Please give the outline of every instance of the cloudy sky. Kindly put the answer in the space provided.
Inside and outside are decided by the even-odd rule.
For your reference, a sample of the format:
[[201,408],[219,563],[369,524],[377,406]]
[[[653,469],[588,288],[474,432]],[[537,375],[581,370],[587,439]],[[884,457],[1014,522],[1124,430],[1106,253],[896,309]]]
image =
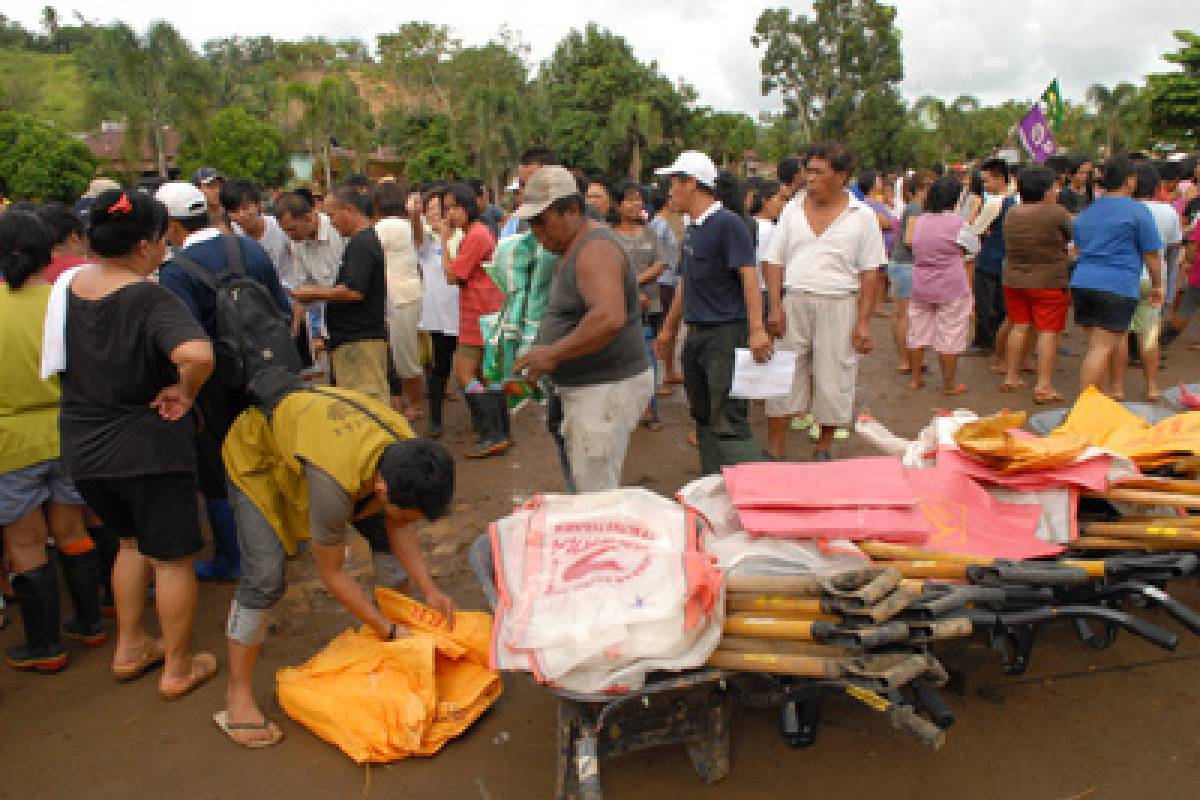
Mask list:
[[[119,3],[75,0],[57,7],[64,18],[77,10],[90,20],[109,21],[116,14],[139,29],[163,15],[194,43],[233,33],[291,39],[322,35],[333,39],[355,37],[373,44],[375,34],[394,29],[400,22],[417,19],[449,25],[466,44],[484,43],[505,23],[530,43],[533,63],[549,56],[557,42],[571,29],[593,21],[625,37],[642,60],[656,60],[667,77],[685,79],[699,90],[702,105],[751,113],[778,108],[777,100],[760,96],[759,52],[749,42],[760,10],[780,5],[728,0],[585,0],[573,3],[556,0],[457,0],[447,3],[364,0],[296,1],[285,3],[208,1],[193,3],[129,0]],[[927,93],[949,99],[961,94],[974,94],[986,103],[1037,96],[1056,74],[1068,99],[1080,100],[1091,83],[1142,82],[1146,73],[1168,69],[1160,54],[1176,49],[1172,29],[1200,29],[1197,0],[1015,0],[993,3],[958,0],[896,0],[905,64],[904,93],[910,100]],[[5,0],[4,14],[36,29],[45,1]],[[793,10],[810,10],[810,2],[792,2]]]

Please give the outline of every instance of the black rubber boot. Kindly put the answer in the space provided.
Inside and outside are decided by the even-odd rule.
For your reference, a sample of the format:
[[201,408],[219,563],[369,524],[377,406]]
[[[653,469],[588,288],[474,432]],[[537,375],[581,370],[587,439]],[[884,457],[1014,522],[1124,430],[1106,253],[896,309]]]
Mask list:
[[6,647],[5,662],[14,669],[54,674],[67,666],[67,655],[59,640],[59,602],[56,572],[51,564],[45,564],[38,568],[16,575],[12,581],[24,628],[26,640],[24,644]]
[[487,438],[489,429],[487,421],[487,403],[484,395],[480,393],[468,393],[464,395],[467,403],[473,429],[476,435],[476,449],[483,446]]
[[498,432],[502,440],[511,446],[513,442],[511,431],[511,419],[507,401],[507,394],[502,390],[487,393],[492,399]]
[[443,406],[445,398],[444,387],[443,390],[435,393],[430,391],[427,400],[427,404],[429,416],[429,423],[425,435],[428,438],[435,439],[440,438],[443,434]]
[[63,632],[68,639],[77,640],[90,647],[99,647],[107,641],[109,634],[100,621],[100,568],[97,553],[95,549],[79,555],[60,554],[59,559],[75,612],[75,618],[64,623]]
[[115,598],[112,588],[111,577],[120,545],[119,538],[115,531],[105,525],[87,528],[88,533],[95,544],[98,564],[101,605],[101,615],[107,617],[115,617]]
[[502,453],[511,446],[511,441],[505,438],[504,429],[506,424],[507,410],[502,392],[488,392],[467,395],[473,419],[478,418],[481,434],[481,439],[477,446],[466,453],[466,457],[474,459],[484,458]]

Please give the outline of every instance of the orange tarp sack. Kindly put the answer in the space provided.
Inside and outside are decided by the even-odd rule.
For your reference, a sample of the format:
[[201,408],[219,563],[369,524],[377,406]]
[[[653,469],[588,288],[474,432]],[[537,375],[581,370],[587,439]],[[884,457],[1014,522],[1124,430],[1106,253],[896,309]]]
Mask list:
[[1083,436],[1065,434],[1048,437],[1037,437],[1019,430],[1026,417],[1024,412],[1003,412],[964,425],[955,432],[954,439],[960,449],[993,469],[1006,474],[1042,470],[1058,467],[1074,462],[1090,444]]
[[1181,456],[1200,454],[1200,412],[1181,413],[1167,418],[1155,425],[1151,425],[1116,402],[1090,386],[1082,393],[1062,425],[1052,433],[1051,437],[1066,435],[1085,437],[1095,446],[1110,450],[1133,460],[1141,467],[1151,467],[1173,462]]
[[463,732],[501,695],[502,687],[499,674],[487,668],[491,629],[491,615],[480,612],[458,612],[451,630],[438,613],[393,590],[378,588],[375,594],[385,617],[409,629],[410,635],[390,642],[379,640],[369,628],[345,631],[305,664],[277,672],[277,697],[286,714],[347,754],[356,764],[388,762],[412,755],[433,755],[448,741]]

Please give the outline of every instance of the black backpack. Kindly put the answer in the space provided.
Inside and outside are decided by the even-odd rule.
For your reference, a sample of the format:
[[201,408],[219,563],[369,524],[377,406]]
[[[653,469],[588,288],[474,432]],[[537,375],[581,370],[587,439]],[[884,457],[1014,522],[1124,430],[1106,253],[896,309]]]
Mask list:
[[214,378],[230,388],[244,390],[258,374],[270,367],[278,367],[296,375],[302,370],[303,364],[292,335],[290,317],[280,309],[270,291],[262,284],[247,274],[244,268],[240,243],[236,236],[222,235],[227,257],[226,270],[216,275],[182,254],[175,254],[173,260],[184,272],[210,289],[214,295],[214,316],[215,328],[213,342],[216,359]]

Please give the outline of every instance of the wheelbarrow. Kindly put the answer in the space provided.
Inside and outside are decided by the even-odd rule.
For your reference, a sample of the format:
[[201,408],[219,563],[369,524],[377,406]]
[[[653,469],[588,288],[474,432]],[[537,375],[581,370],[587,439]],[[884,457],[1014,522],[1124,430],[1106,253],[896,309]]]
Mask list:
[[[629,692],[588,694],[548,689],[557,698],[556,754],[556,800],[602,800],[600,769],[603,760],[644,749],[683,744],[700,779],[710,784],[724,778],[730,771],[730,742],[729,723],[732,704],[727,671],[703,668],[682,673],[653,673],[641,689]],[[494,563],[487,534],[477,538],[468,551],[469,562],[493,610],[497,604]]]

